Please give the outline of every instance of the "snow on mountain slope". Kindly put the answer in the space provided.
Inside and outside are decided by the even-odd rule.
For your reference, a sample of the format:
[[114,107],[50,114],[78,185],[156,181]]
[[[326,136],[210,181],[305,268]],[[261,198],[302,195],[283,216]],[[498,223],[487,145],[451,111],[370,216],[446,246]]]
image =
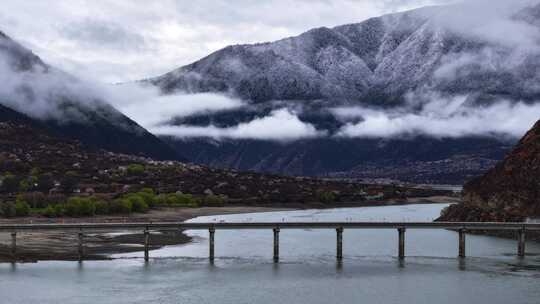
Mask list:
[[[459,92],[477,93],[483,95],[532,100],[540,95],[540,89],[521,84],[523,73],[535,80],[540,80],[540,76],[531,70],[530,64],[538,65],[538,49],[516,52],[513,45],[501,44],[491,40],[479,23],[472,24],[470,33],[446,22],[448,11],[455,10],[455,14],[460,14],[460,9],[451,7],[430,7],[412,11],[373,18],[360,23],[340,26],[333,28],[317,28],[297,36],[269,43],[231,46],[216,52],[196,62],[159,77],[149,80],[168,92],[179,90],[194,92],[233,92],[244,99],[256,102],[290,99],[303,100],[322,99],[335,101],[360,102],[373,105],[398,104],[403,101],[403,94],[428,88],[449,94]],[[528,29],[538,25],[535,13],[539,6],[530,6],[508,17],[515,23]],[[454,66],[455,77],[441,77],[439,70],[449,69],[448,64],[456,60],[461,62],[461,66]],[[480,64],[482,68],[478,70],[478,62],[466,59],[478,54],[487,54]],[[507,67],[504,62],[511,62]],[[474,31],[476,25],[480,30]]]
[[[362,22],[329,28],[316,28],[297,36],[266,43],[229,46],[195,62],[158,77],[146,80],[166,92],[214,92],[239,97],[246,104],[241,108],[201,113],[173,118],[165,123],[169,132],[159,133],[180,151],[185,151],[190,160],[216,166],[294,174],[371,177],[380,176],[416,181],[461,182],[485,170],[502,156],[512,143],[537,119],[540,103],[540,4],[535,1],[518,0],[510,2],[478,0],[450,6],[430,7],[368,19]],[[315,138],[299,137],[297,141],[276,143],[257,137],[238,138],[226,135],[254,120],[261,119],[280,109],[287,109],[309,127],[326,136]],[[205,135],[205,130],[220,128],[220,137]],[[192,127],[198,127],[198,136],[184,136]],[[415,153],[421,148],[426,154]],[[436,172],[435,177],[425,172]]]

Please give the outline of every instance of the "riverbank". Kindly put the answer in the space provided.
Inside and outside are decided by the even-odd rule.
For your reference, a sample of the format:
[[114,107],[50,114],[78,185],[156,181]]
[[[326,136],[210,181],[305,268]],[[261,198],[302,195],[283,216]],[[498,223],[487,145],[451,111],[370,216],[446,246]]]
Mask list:
[[[317,204],[303,204],[283,206],[239,206],[188,208],[161,208],[142,214],[132,214],[128,216],[99,216],[84,218],[68,218],[52,219],[41,217],[31,217],[20,219],[6,219],[0,220],[0,224],[45,223],[88,223],[121,222],[181,222],[195,217],[230,214],[255,213],[278,211],[288,211],[306,209],[321,209],[354,207],[387,206],[415,204],[458,203],[460,198],[438,196],[425,198],[410,198],[402,200],[395,200],[371,202],[329,204],[325,205]],[[49,232],[29,232],[17,234],[17,257],[22,262],[33,262],[41,260],[78,260],[77,233]],[[119,253],[139,252],[143,250],[144,243],[143,234],[139,232],[126,231],[122,233],[113,233],[85,232],[85,260],[97,260],[110,259],[109,255]],[[192,240],[180,230],[172,231],[153,231],[150,241],[150,249],[154,250],[166,246],[184,244]],[[7,262],[11,261],[9,246],[11,240],[9,234],[0,232],[0,262]]]

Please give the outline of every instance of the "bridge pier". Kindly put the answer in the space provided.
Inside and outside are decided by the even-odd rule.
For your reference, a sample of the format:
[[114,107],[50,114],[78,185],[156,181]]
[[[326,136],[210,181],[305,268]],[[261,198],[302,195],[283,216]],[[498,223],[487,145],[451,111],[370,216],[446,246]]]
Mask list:
[[149,242],[150,234],[148,229],[147,227],[144,231],[144,258],[145,262],[148,262],[149,260]]
[[404,259],[405,257],[405,233],[406,229],[402,227],[403,228],[398,228],[399,241],[398,242],[398,255],[399,259]]
[[338,262],[341,262],[343,258],[343,231],[344,231],[343,227],[338,227],[337,229],[336,227],[337,238],[337,242],[336,247],[337,245],[336,252],[336,257]]
[[17,242],[16,238],[17,234],[16,232],[12,232],[11,235],[11,255],[13,262],[16,262],[17,260],[17,247],[16,249]]
[[461,258],[465,258],[466,256],[466,233],[465,235],[466,230],[462,228],[458,230],[459,236],[459,245],[458,256]]
[[273,235],[274,239],[273,246],[273,259],[274,263],[278,263],[279,261],[279,236],[280,228],[276,227],[277,228],[273,228]]
[[99,231],[134,230],[144,233],[144,260],[149,261],[150,239],[150,230],[155,229],[209,230],[209,259],[213,263],[215,256],[215,229],[263,229],[267,231],[273,229],[274,238],[273,251],[274,262],[279,262],[279,233],[281,229],[336,229],[336,258],[339,263],[343,258],[343,229],[398,229],[398,256],[401,263],[405,259],[405,235],[406,229],[449,229],[459,233],[458,255],[463,259],[466,255],[466,232],[487,230],[515,232],[517,237],[517,256],[522,257],[526,256],[526,232],[531,231],[540,231],[540,223],[492,223],[470,222],[248,222],[221,222],[199,223],[189,222],[127,223],[122,223],[46,224],[0,224],[0,232],[10,234],[11,238],[8,236],[7,253],[7,257],[15,262],[21,258],[21,249],[17,247],[17,234],[32,231],[62,231],[71,235],[73,242],[78,242],[69,257],[75,257],[75,250],[78,250],[79,261],[84,260],[86,252],[84,231]]
[[523,258],[521,257],[525,257],[526,238],[526,233],[525,229],[521,229],[519,230],[518,231],[518,257]]
[[212,263],[214,260],[214,245],[215,233],[215,229],[214,227],[210,227],[209,230],[209,258]]
[[78,251],[79,261],[83,261],[84,257],[84,236],[82,230],[81,228],[81,230],[78,234]]

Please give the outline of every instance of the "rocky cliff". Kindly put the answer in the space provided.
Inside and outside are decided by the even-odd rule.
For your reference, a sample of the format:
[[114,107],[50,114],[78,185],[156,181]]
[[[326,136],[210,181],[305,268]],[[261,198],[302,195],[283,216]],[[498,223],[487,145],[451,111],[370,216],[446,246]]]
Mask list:
[[475,179],[465,185],[464,190],[464,203],[452,206],[443,212],[440,220],[461,221],[520,221],[528,217],[540,217],[540,120],[519,142],[515,148],[497,165],[483,176]]

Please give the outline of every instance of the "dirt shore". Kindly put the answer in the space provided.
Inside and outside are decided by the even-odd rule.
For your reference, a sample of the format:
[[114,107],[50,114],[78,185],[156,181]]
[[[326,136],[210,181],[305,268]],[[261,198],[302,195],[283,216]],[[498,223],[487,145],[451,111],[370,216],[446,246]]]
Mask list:
[[[448,197],[430,197],[428,198],[411,198],[403,200],[353,203],[342,203],[329,205],[311,204],[304,204],[284,206],[239,206],[188,208],[163,208],[143,214],[134,214],[127,216],[98,216],[86,218],[69,218],[51,219],[43,217],[29,217],[21,219],[0,219],[0,224],[45,223],[83,223],[126,222],[178,222],[201,216],[263,212],[348,207],[381,206],[415,204],[442,203],[458,203],[460,198]],[[30,232],[17,234],[17,260],[23,262],[34,262],[40,260],[75,260],[79,259],[77,233],[53,232]],[[144,242],[142,233],[127,232],[123,234],[93,232],[85,232],[84,242],[85,246],[85,260],[99,260],[108,259],[110,254],[142,251]],[[182,244],[192,240],[180,230],[174,231],[160,231],[152,233],[150,240],[152,250],[160,248],[164,246]],[[8,262],[12,261],[9,245],[12,237],[7,233],[0,233],[0,262]]]

